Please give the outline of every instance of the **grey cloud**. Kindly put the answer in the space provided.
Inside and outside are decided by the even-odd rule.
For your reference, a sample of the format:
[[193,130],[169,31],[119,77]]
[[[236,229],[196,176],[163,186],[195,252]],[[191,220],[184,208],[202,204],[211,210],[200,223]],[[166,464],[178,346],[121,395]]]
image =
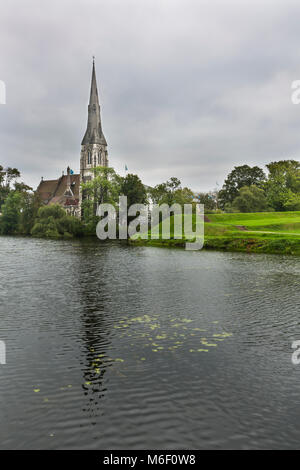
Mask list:
[[172,176],[178,176],[184,184],[198,190],[212,189],[218,180],[220,185],[228,172],[236,164],[250,163],[262,166],[271,160],[288,157],[300,158],[300,108],[290,103],[290,86],[292,81],[300,78],[299,30],[300,8],[296,1],[277,0],[250,1],[142,0],[59,0],[41,2],[37,0],[2,0],[0,20],[0,78],[7,84],[7,105],[0,105],[0,163],[18,167],[29,184],[36,186],[42,176],[55,179],[69,165],[77,171],[79,166],[80,143],[85,131],[91,69],[91,55],[95,55],[104,133],[108,142],[110,164],[123,174],[125,162],[131,172],[137,172],[147,184],[156,184]]

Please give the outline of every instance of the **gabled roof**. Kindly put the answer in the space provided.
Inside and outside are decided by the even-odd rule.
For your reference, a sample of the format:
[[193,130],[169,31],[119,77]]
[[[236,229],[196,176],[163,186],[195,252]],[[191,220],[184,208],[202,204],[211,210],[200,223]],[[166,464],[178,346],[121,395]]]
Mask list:
[[[71,185],[71,190],[70,195],[68,189],[68,176],[66,175],[61,176],[58,180],[42,180],[40,184],[37,189],[37,192],[42,200],[46,204],[50,204],[57,203],[63,205],[78,205],[79,201],[80,179],[80,174],[74,174],[69,176]],[[74,202],[74,204],[70,204],[70,200]]]

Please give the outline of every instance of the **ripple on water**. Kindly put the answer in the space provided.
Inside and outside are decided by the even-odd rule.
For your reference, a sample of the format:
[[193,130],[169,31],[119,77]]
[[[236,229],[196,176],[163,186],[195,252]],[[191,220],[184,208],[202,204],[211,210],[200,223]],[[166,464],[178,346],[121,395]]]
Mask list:
[[300,429],[295,412],[299,404],[300,372],[290,362],[291,340],[300,339],[299,322],[299,289],[300,268],[298,259],[289,257],[205,252],[193,253],[177,250],[135,247],[113,243],[102,244],[95,240],[64,242],[2,237],[0,248],[0,279],[1,283],[0,312],[1,338],[7,342],[7,366],[1,367],[0,398],[1,411],[0,432],[1,448],[165,448],[296,447]]

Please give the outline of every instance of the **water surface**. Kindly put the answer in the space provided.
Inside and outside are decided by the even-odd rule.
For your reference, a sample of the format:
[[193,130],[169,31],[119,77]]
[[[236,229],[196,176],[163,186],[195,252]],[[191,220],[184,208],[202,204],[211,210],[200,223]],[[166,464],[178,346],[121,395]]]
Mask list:
[[0,365],[0,448],[33,449],[119,449],[288,448],[299,448],[300,428],[300,367],[291,364],[291,342],[300,338],[300,259],[291,257],[210,252],[190,252],[149,247],[133,247],[117,243],[102,243],[97,240],[71,241],[50,241],[0,237],[0,339],[5,340],[7,347],[7,365]]

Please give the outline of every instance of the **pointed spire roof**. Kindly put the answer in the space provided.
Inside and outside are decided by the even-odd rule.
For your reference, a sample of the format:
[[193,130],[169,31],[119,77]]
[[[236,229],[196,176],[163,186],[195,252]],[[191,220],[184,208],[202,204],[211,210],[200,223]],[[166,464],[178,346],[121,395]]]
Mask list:
[[92,75],[90,97],[88,108],[88,119],[87,128],[86,132],[82,141],[82,145],[91,144],[98,144],[107,145],[105,138],[102,131],[100,112],[100,108],[98,94],[94,59],[93,57]]
[[91,87],[90,94],[90,98],[89,105],[93,105],[94,104],[99,105],[98,93],[97,86],[96,76],[95,69],[95,63],[93,58],[92,74]]

